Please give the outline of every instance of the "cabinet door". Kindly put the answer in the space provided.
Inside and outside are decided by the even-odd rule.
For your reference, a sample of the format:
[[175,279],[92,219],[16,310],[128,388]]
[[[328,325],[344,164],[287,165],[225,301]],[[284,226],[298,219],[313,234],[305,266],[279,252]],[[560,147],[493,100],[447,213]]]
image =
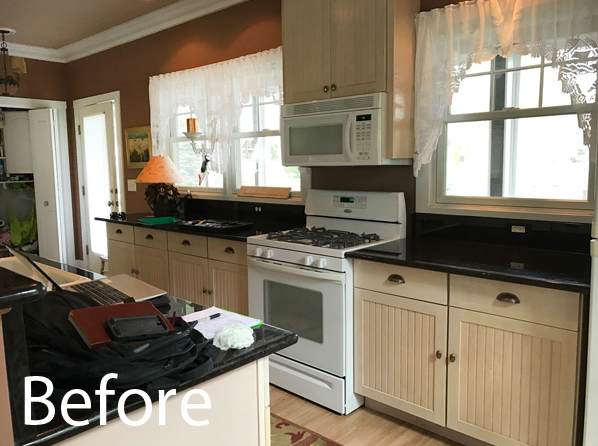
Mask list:
[[220,308],[235,312],[244,315],[248,315],[248,277],[246,265],[240,265],[217,261],[209,260],[210,287],[209,292],[213,293],[214,305]]
[[108,239],[107,245],[108,249],[108,269],[107,276],[113,276],[123,274],[127,274],[133,277],[137,277],[135,273],[135,245],[133,244]]
[[387,19],[386,8],[387,0],[331,0],[331,43],[330,50],[332,97],[339,97],[386,91],[386,59]]
[[355,392],[401,410],[441,425],[445,423],[446,376],[446,365],[447,307],[443,306],[356,288],[354,313],[355,323]]
[[169,293],[169,276],[168,251],[135,245],[135,256],[136,270],[138,271],[137,278],[142,281],[161,289]]
[[170,285],[170,292],[173,296],[191,301],[202,305],[213,306],[214,304],[212,295],[208,295],[208,260],[204,258],[177,253],[169,252],[169,259]]
[[285,103],[293,103],[330,98],[330,0],[282,0],[283,39],[283,54],[284,98]]
[[29,112],[21,111],[19,112],[5,112],[5,146],[7,162],[7,173],[12,174],[18,174],[33,173],[33,167],[31,146]]
[[449,320],[449,354],[455,354],[454,361],[449,361],[448,372],[447,427],[497,446],[519,446],[523,445],[552,446],[566,446],[572,444],[575,413],[577,333],[570,331],[466,310],[451,308]]

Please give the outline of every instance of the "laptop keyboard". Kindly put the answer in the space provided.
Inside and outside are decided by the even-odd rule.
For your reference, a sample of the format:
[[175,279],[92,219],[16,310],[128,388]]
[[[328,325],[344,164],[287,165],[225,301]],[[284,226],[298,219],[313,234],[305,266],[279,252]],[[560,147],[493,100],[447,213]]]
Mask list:
[[100,281],[90,281],[70,286],[70,288],[76,291],[87,295],[101,305],[105,306],[109,305],[120,304],[131,297]]

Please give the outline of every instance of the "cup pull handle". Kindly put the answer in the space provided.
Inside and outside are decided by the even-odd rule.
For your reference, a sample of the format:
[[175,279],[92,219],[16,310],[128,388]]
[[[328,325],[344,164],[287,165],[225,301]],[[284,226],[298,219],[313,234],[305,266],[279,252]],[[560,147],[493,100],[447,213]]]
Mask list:
[[224,251],[225,253],[234,254],[235,252],[233,248],[231,247],[226,247]]
[[436,357],[437,359],[441,359],[442,357],[442,353],[439,349],[437,352],[436,350]]
[[184,246],[190,246],[190,242],[187,240],[183,240],[181,244]]
[[153,240],[153,236],[151,234],[147,234],[145,238],[148,240]]
[[504,292],[497,295],[496,299],[499,301],[508,303],[517,304],[521,303],[520,299],[515,295],[511,293]]
[[118,229],[114,232],[117,234],[122,234],[122,230],[120,229]]
[[203,294],[206,294],[207,292],[207,288],[204,287],[203,290]]
[[392,274],[388,277],[388,281],[400,284],[404,284],[405,283],[405,279],[401,275],[397,274]]
[[449,357],[449,361],[452,363],[454,363],[456,360],[456,356],[453,354],[452,353]]

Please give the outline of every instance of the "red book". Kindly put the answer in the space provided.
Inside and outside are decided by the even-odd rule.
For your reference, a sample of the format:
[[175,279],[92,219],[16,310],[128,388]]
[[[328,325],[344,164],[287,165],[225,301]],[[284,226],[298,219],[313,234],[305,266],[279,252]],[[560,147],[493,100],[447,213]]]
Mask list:
[[144,301],[142,302],[137,302],[87,308],[76,310],[72,310],[69,314],[69,320],[85,342],[92,350],[106,345],[110,343],[111,339],[105,329],[106,321],[111,318],[154,315],[159,315],[165,322],[170,332],[174,331],[174,327],[151,302]]

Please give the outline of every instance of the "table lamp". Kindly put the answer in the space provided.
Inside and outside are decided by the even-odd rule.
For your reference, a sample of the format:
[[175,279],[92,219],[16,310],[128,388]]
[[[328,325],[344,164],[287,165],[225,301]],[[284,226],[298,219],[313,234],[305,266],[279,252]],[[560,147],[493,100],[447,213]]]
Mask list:
[[184,179],[177,168],[168,156],[153,156],[136,179],[136,183],[149,183],[145,191],[146,201],[154,213],[154,217],[172,216],[177,205],[176,199],[179,195],[177,188],[172,184],[177,183],[183,183]]

